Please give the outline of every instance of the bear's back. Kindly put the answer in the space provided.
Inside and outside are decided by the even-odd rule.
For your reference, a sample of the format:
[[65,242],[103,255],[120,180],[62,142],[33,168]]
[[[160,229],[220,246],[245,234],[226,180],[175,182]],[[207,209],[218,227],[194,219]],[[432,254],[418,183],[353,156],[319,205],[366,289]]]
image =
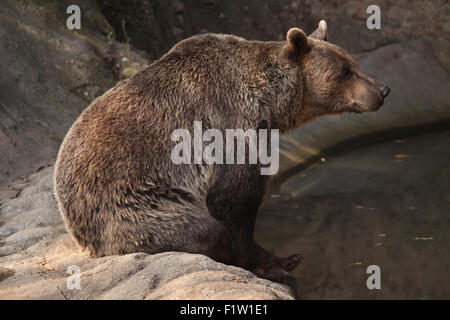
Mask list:
[[70,129],[61,146],[58,156],[55,177],[55,188],[57,194],[65,195],[70,194],[84,197],[91,195],[94,198],[111,194],[122,188],[131,188],[150,176],[159,183],[173,183],[173,177],[184,178],[181,166],[176,166],[170,162],[170,151],[175,142],[170,141],[174,129],[185,128],[192,132],[194,121],[203,121],[205,126],[230,128],[243,126],[238,123],[244,119],[238,109],[242,99],[249,94],[240,74],[245,57],[246,41],[235,36],[206,34],[189,38],[177,44],[164,56],[130,78],[122,81],[93,102],[80,116]]

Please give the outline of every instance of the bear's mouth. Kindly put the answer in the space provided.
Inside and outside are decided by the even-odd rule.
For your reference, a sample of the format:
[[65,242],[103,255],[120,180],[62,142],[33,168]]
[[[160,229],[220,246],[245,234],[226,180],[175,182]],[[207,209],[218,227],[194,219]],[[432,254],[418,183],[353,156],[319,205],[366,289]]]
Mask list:
[[354,101],[355,102],[352,102],[351,106],[348,111],[350,113],[356,113],[373,112],[377,111],[381,108],[382,104],[381,104],[374,106],[369,106],[371,107],[362,104],[358,102]]

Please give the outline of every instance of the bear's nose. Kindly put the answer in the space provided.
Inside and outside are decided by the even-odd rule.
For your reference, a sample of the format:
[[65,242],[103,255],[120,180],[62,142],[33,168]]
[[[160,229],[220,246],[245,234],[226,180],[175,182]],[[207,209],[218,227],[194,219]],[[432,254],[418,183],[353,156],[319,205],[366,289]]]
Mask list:
[[390,88],[386,86],[382,89],[381,94],[383,98],[387,97],[390,92]]

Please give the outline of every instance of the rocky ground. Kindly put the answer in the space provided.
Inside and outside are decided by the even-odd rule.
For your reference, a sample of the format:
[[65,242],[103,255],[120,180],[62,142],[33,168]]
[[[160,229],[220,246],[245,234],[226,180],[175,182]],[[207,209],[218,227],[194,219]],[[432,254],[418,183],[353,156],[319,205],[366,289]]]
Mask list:
[[[20,183],[13,184],[8,190],[3,190],[0,209],[0,299],[234,299],[293,299],[293,295],[288,287],[258,278],[251,273],[240,268],[217,263],[206,256],[174,252],[151,255],[140,253],[94,259],[79,251],[64,226],[53,195],[53,166],[42,169]],[[74,265],[80,268],[80,289],[70,289],[67,285],[67,280],[72,284],[67,268]]]

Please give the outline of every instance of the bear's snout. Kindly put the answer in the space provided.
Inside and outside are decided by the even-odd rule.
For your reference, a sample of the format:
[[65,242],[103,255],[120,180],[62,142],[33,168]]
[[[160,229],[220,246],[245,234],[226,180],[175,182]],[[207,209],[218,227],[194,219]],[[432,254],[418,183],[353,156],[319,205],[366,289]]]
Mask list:
[[382,97],[385,98],[389,95],[390,91],[390,88],[386,86],[380,91]]

